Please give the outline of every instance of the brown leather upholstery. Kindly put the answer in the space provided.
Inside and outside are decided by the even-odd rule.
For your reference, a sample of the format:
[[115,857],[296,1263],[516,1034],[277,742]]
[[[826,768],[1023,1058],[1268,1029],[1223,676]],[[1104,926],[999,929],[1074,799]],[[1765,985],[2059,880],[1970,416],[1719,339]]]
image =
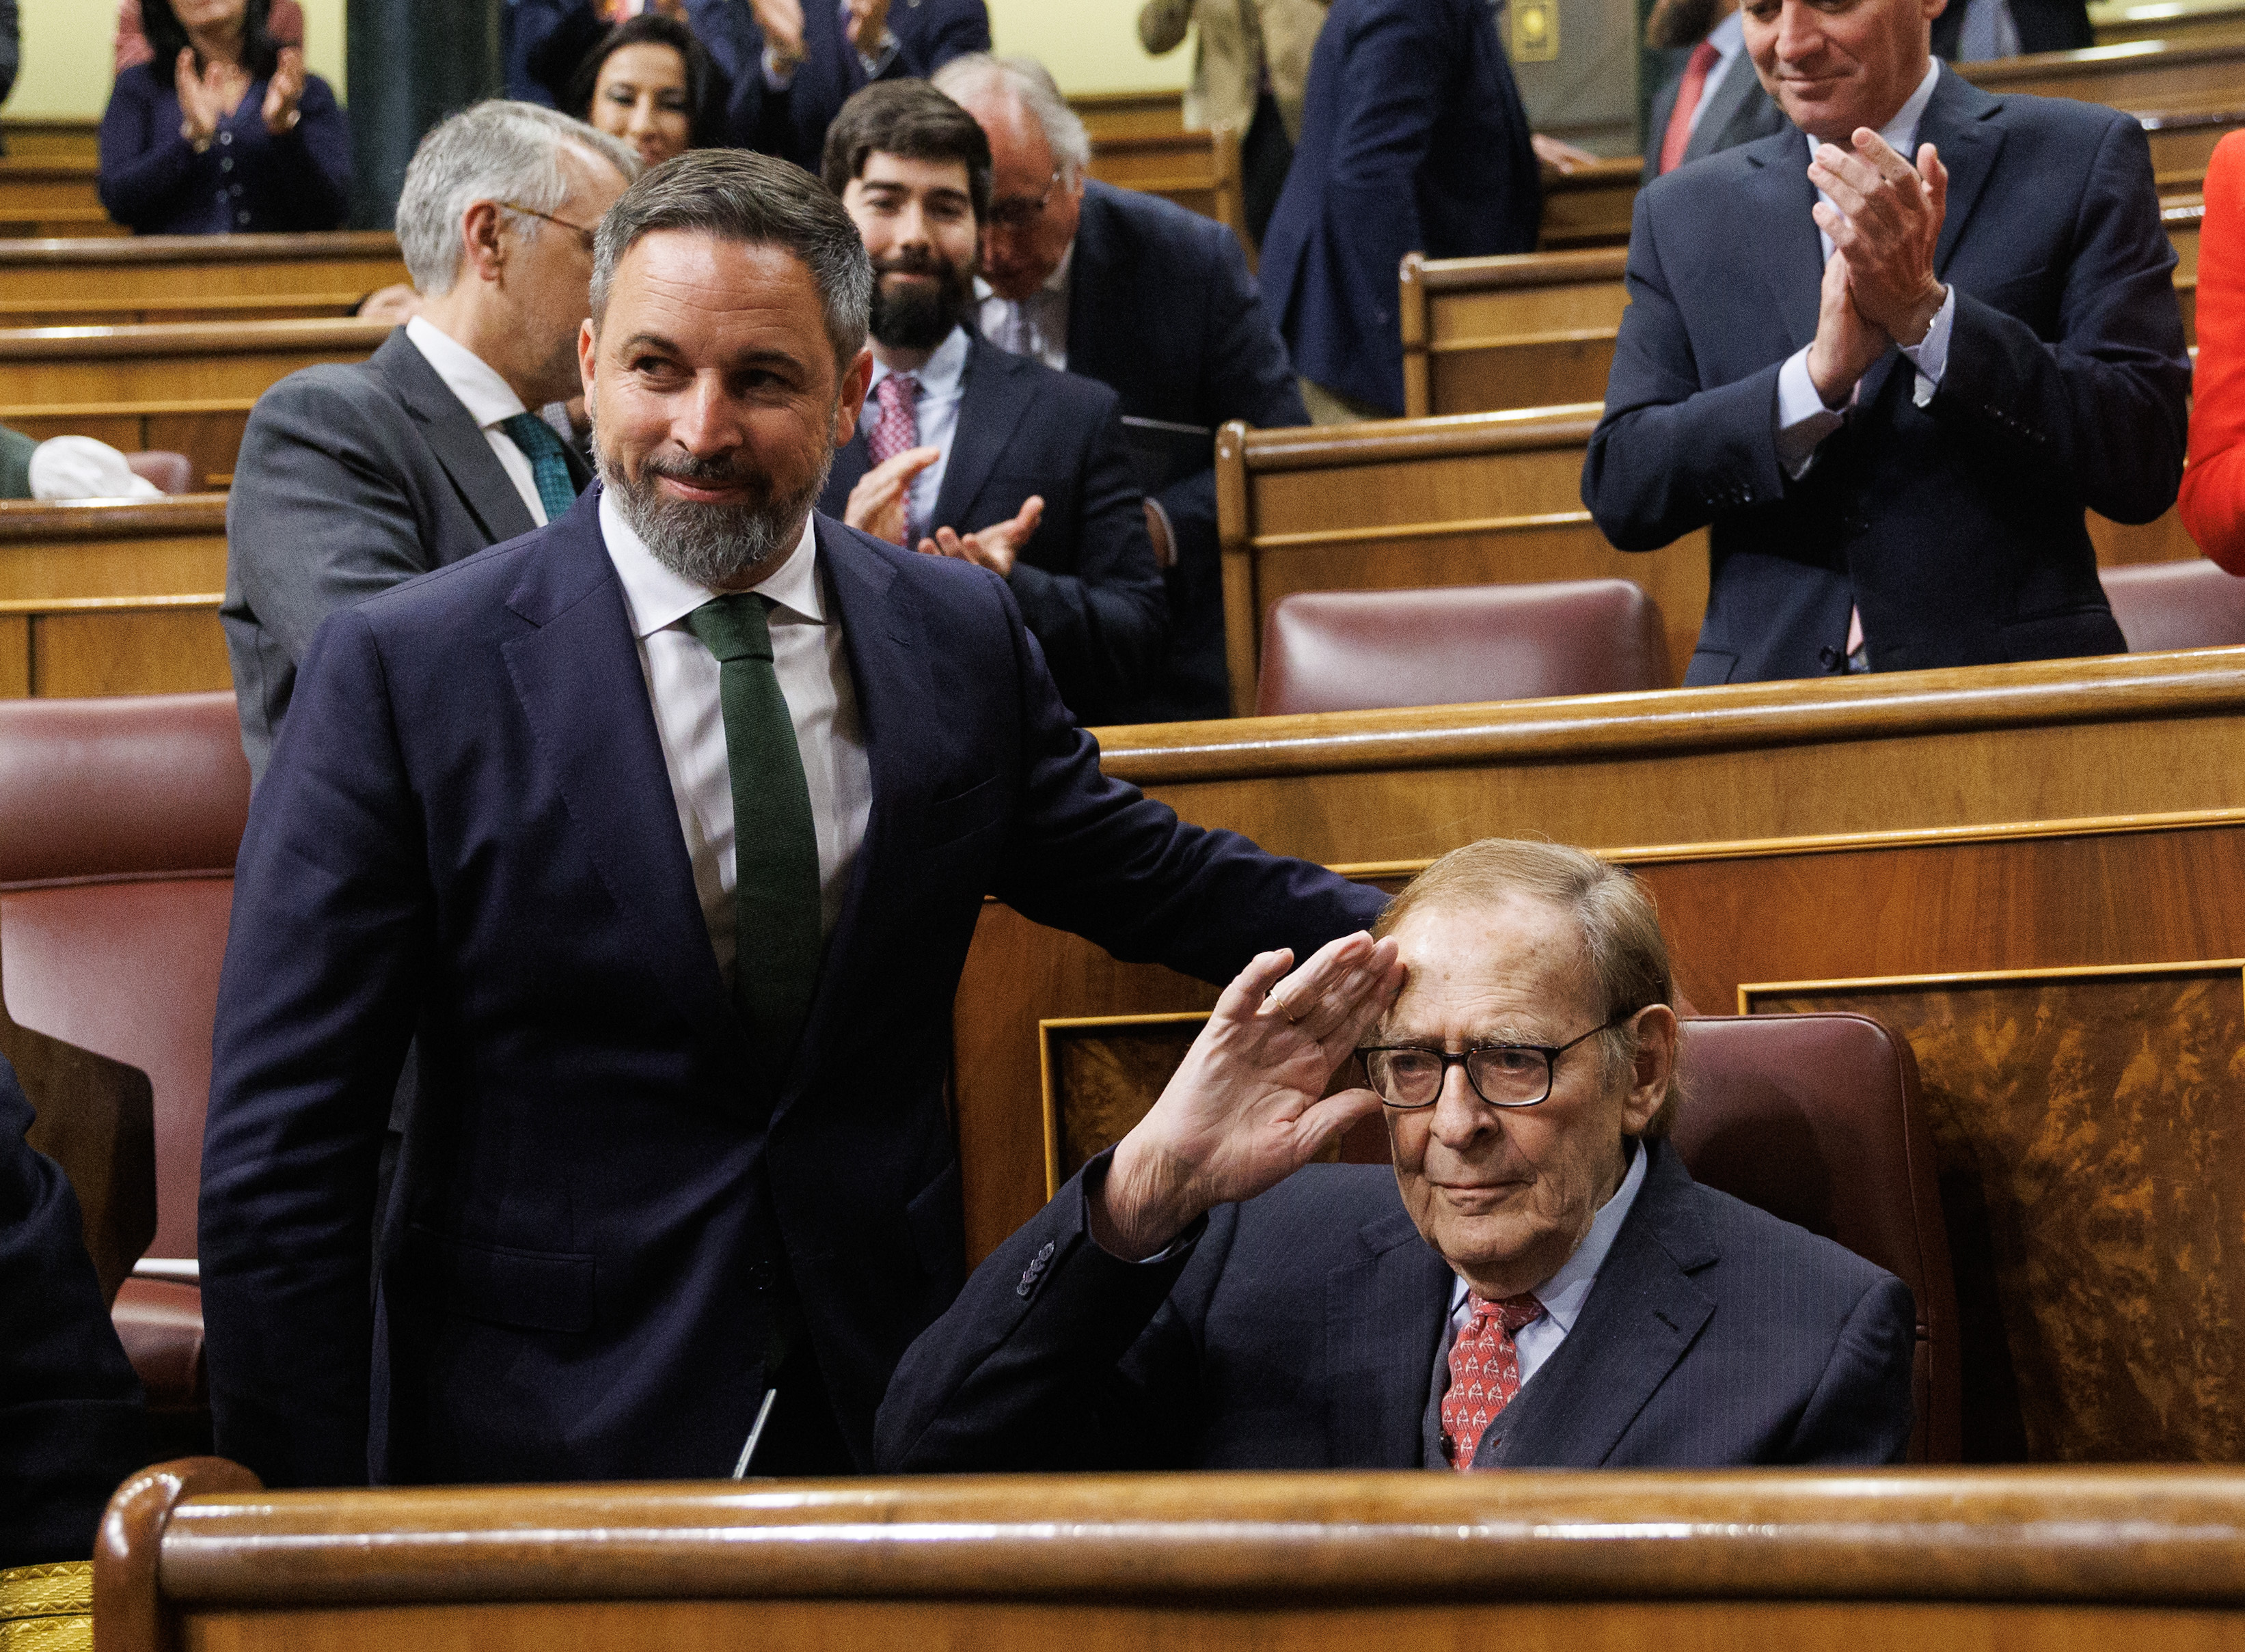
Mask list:
[[1658,608],[1639,587],[1625,579],[1592,580],[1375,592],[1297,592],[1277,602],[1266,616],[1255,710],[1263,715],[1515,700],[1658,688],[1672,683]]
[[[157,1211],[152,1256],[186,1259],[196,1256],[196,1204],[214,1005],[231,902],[233,862],[246,816],[249,784],[231,694],[0,702],[0,999],[15,1026],[141,1070],[151,1083],[154,1121]],[[180,1411],[203,1405],[202,1330],[195,1287],[137,1280],[126,1283],[113,1308],[121,1336],[158,1409]],[[35,1106],[69,1106],[67,1094],[33,1094]]]
[[2186,561],[2133,565],[2100,570],[2100,581],[2131,652],[2141,653],[2245,644],[2245,580],[2228,574],[2202,557]]
[[1838,1242],[1902,1278],[1916,1297],[1918,1318],[1915,1378],[1917,1414],[1910,1460],[1953,1463],[1961,1456],[1961,1389],[1956,1294],[1931,1148],[1920,1102],[1916,1063],[1908,1045],[1875,1020],[1848,1013],[1692,1019],[1684,1022],[1679,1062],[1686,1088],[1672,1138],[1695,1179]]
[[193,463],[186,454],[164,450],[148,450],[125,454],[126,464],[133,473],[148,481],[166,495],[183,495],[194,491],[194,474]]

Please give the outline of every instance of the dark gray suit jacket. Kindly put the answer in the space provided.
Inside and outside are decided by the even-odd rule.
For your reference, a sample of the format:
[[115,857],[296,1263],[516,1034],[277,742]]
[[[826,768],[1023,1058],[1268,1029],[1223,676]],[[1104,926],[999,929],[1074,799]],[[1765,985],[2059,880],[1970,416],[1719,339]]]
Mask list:
[[[1412,1225],[1387,1167],[1309,1166],[1257,1200],[1213,1211],[1203,1236],[1160,1263],[1127,1264],[1101,1249],[1084,1229],[1084,1177],[1105,1173],[1102,1157],[980,1266],[955,1305],[914,1344],[892,1380],[876,1425],[878,1468],[924,1472],[1124,1468],[1399,1468],[1430,1466],[1421,1426],[1438,1379],[1454,1275]],[[1903,1283],[1838,1246],[1692,1181],[1672,1148],[1653,1141],[1645,1179],[1570,1332],[1483,1439],[1477,1466],[1693,1467],[1901,1461],[1912,1430],[1913,1300]]]
[[[1742,51],[1709,98],[1685,147],[1683,165],[1788,128],[1790,123],[1761,85],[1751,62]],[[1645,179],[1648,184],[1657,176],[1662,142],[1679,96],[1691,51],[1685,49],[1662,53],[1664,80],[1652,97],[1645,146]]]
[[[330,613],[417,575],[532,530],[535,523],[476,423],[400,327],[363,365],[319,365],[288,376],[261,396],[247,424],[227,505],[228,575],[221,614],[252,775],[261,777],[294,689],[297,667],[319,624]],[[581,490],[590,473],[571,451],[572,474]]]

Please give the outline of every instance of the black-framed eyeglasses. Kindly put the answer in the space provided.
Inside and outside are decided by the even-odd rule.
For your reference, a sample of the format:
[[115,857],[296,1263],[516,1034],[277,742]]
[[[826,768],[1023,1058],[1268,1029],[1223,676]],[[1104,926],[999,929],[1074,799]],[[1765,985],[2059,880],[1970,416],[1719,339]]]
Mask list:
[[573,232],[579,237],[584,250],[588,256],[593,254],[595,247],[595,230],[573,222],[553,214],[509,201],[501,200],[494,203],[506,210],[540,220]]
[[1027,230],[1041,220],[1062,179],[1062,169],[1056,166],[1042,194],[1035,198],[1014,197],[993,202],[988,212],[988,226],[991,229],[1008,233],[1018,233]]
[[1627,1022],[1638,1012],[1631,1011],[1557,1046],[1502,1043],[1478,1044],[1459,1053],[1419,1046],[1373,1046],[1356,1050],[1371,1085],[1386,1106],[1401,1111],[1432,1107],[1439,1099],[1451,1066],[1463,1066],[1471,1088],[1485,1103],[1502,1108],[1532,1107],[1549,1098],[1558,1057],[1590,1039]]

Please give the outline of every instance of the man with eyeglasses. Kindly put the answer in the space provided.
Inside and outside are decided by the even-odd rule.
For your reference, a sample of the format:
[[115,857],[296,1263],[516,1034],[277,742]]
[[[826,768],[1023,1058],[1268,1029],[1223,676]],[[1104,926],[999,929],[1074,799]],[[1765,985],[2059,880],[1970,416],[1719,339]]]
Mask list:
[[[1330,942],[1298,971],[1287,951],[1263,953],[1228,987],[1176,1076],[1143,1121],[989,1258],[899,1366],[877,1423],[876,1455],[883,1469],[1699,1467],[1900,1461],[1912,1430],[1913,1300],[1903,1283],[1836,1245],[1692,1181],[1665,1138],[1679,1102],[1670,966],[1651,899],[1630,875],[1571,848],[1490,839],[1445,856],[1396,898],[1372,932]],[[1384,1113],[1394,1168],[1307,1162],[1352,1122]],[[1354,1053],[1372,1087],[1327,1094],[1330,1075]]]
[[1141,191],[1118,188],[1085,176],[1090,146],[1082,123],[1034,58],[957,58],[933,76],[933,84],[963,104],[990,139],[994,198],[986,228],[977,324],[985,338],[1008,350],[1098,381],[1117,392],[1147,497],[1149,525],[1167,587],[1171,640],[1141,710],[1149,721],[1221,717],[1231,714],[1213,465],[1215,430],[1233,418],[1263,428],[1309,423],[1292,365],[1235,235],[1217,221]]
[[466,110],[431,130],[409,165],[396,216],[400,247],[419,299],[417,312],[363,363],[315,366],[285,377],[260,398],[246,427],[227,504],[228,575],[222,618],[251,773],[261,778],[312,635],[331,612],[544,525],[564,511],[592,475],[586,459],[535,410],[579,395],[575,339],[589,311],[592,228],[640,170],[631,148],[585,124],[532,105],[493,100]]

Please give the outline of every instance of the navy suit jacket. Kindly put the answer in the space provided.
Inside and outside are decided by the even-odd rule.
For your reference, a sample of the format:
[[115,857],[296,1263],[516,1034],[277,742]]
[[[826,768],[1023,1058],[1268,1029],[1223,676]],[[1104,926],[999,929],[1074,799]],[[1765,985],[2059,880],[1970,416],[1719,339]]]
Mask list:
[[[1136,721],[1167,638],[1167,603],[1145,525],[1143,498],[1123,438],[1116,393],[1101,383],[1009,353],[972,336],[952,445],[930,525],[970,532],[1011,518],[1032,494],[1042,497],[1045,509],[1007,583],[1067,706],[1086,725]],[[818,507],[840,518],[851,490],[872,465],[862,430],[838,455]]]
[[[203,1299],[218,1448],[275,1485],[707,1476],[729,1473],[756,1411],[774,1297],[789,1283],[853,1460],[870,1463],[872,1418],[895,1362],[964,1277],[960,1170],[944,1101],[953,993],[986,894],[1131,958],[1224,979],[1262,947],[1310,948],[1372,919],[1380,893],[1197,828],[1098,770],[1096,745],[1066,715],[1002,580],[967,563],[900,551],[818,518],[819,568],[843,635],[872,774],[872,812],[801,1041],[790,1055],[756,1047],[722,981],[702,917],[622,592],[599,530],[596,486],[560,522],[336,613],[316,638],[244,836],[219,1002],[200,1212]],[[419,1096],[390,1210],[400,1241],[382,1260],[380,1337],[368,1298],[376,1156],[408,1040],[417,1050]]]
[[735,143],[790,159],[816,175],[820,172],[825,131],[845,100],[873,79],[925,78],[956,56],[990,50],[992,40],[985,0],[893,0],[887,18],[897,47],[873,78],[842,32],[836,0],[804,0],[804,57],[784,91],[774,91],[766,85],[762,66],[763,37],[745,0],[700,0],[688,10],[697,34],[730,81],[729,121]]
[[1299,374],[1317,383],[1400,415],[1403,407],[1399,306],[1399,261],[1414,249],[1435,259],[1533,251],[1541,220],[1540,179],[1529,125],[1486,0],[1334,0],[1313,53],[1300,134],[1285,185],[1262,241],[1258,274],[1263,294]]
[[11,1066],[0,1057],[0,1568],[89,1559],[101,1512],[119,1483],[148,1460],[149,1446],[142,1393],[105,1305],[95,1267],[85,1247],[79,1204],[61,1168],[32,1148],[24,1137],[35,1117]]
[[[1082,1176],[980,1267],[953,1308],[915,1344],[896,1374],[878,1420],[875,1451],[882,1469],[905,1471],[1447,1467],[1430,1427],[1455,1275],[1410,1222],[1388,1167],[1310,1165],[1257,1200],[1213,1211],[1198,1242],[1160,1263],[1129,1264],[1102,1251],[1085,1229]],[[1481,1467],[1693,1467],[1896,1462],[1905,1454],[1912,1427],[1913,1303],[1903,1283],[1838,1246],[1691,1181],[1672,1148],[1655,1141],[1646,1176],[1570,1332],[1514,1399],[1475,1459]]]
[[2116,653],[2126,647],[2099,586],[2084,506],[2125,523],[2151,522],[2174,502],[2184,458],[2189,372],[2147,142],[2133,118],[2088,104],[1984,93],[1944,67],[1919,127],[1950,174],[1935,271],[1957,295],[1944,376],[1928,406],[1916,405],[1912,367],[1891,348],[1859,385],[1856,404],[1797,481],[1779,463],[1773,425],[1780,364],[1814,336],[1822,264],[1803,137],[1791,129],[1660,178],[1638,193],[1627,263],[1628,297],[1601,421],[1588,450],[1582,496],[1606,538],[1624,551],[1649,551],[1713,524],[1710,602],[1687,684],[1808,677],[1841,668],[1851,605],[1859,608],[1873,668],[1905,669]]
[[1177,560],[1168,572],[1173,635],[1160,680],[1138,708],[1147,721],[1229,715],[1213,459],[1215,428],[1234,418],[1262,429],[1309,422],[1286,350],[1265,308],[1237,236],[1222,225],[1156,196],[1087,179],[1069,270],[1068,369],[1116,389],[1123,416],[1201,426],[1210,430],[1206,463],[1170,482],[1156,494],[1173,531]]

